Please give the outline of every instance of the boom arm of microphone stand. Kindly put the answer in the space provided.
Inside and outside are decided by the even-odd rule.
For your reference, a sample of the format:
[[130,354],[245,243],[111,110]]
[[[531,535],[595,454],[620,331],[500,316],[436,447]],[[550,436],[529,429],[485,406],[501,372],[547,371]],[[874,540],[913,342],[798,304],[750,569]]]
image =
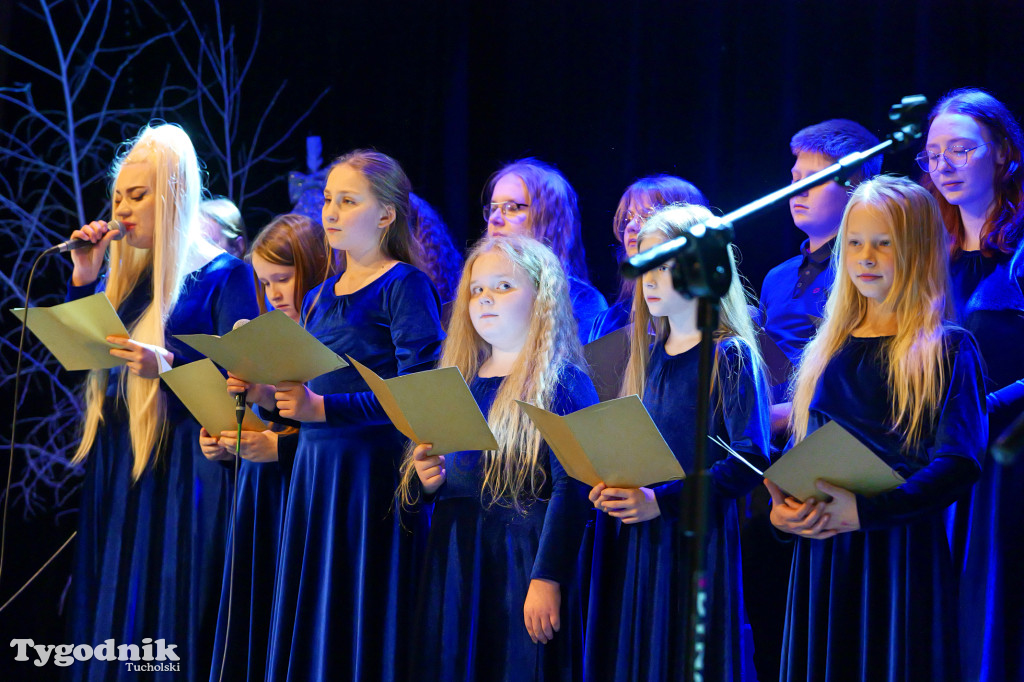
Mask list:
[[[899,151],[908,147],[922,135],[921,125],[915,120],[911,120],[874,147],[845,156],[829,167],[758,199],[729,213],[693,227],[688,231],[691,235],[699,237],[708,229],[731,229],[734,223],[765,208],[818,185],[831,181],[843,184],[869,159],[886,151]],[[622,264],[621,271],[625,277],[635,278],[684,252],[691,238],[684,235],[634,256]],[[890,119],[898,123],[904,118],[910,118],[927,107],[927,99],[918,95],[903,98],[900,104],[894,105],[890,113]]]

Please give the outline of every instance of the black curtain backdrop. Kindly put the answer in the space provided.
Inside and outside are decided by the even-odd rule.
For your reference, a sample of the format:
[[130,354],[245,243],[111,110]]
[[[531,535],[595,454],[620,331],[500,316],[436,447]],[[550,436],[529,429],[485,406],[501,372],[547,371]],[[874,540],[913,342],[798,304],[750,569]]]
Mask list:
[[[611,221],[621,191],[637,177],[658,172],[677,174],[695,183],[720,211],[727,211],[787,183],[792,159],[787,142],[798,129],[831,117],[857,120],[882,137],[888,132],[888,107],[905,95],[923,93],[932,100],[961,85],[986,87],[1024,119],[1024,87],[1018,74],[1023,54],[1024,3],[1017,1],[756,1],[646,2],[527,0],[504,2],[271,1],[223,0],[224,22],[236,26],[242,45],[251,41],[258,13],[262,15],[263,34],[245,95],[244,121],[256,123],[276,85],[287,78],[286,95],[266,125],[282,130],[327,85],[331,91],[281,152],[293,163],[261,170],[261,180],[304,166],[306,134],[322,135],[325,160],[355,147],[372,146],[401,160],[419,193],[441,210],[458,244],[470,243],[481,233],[480,192],[487,176],[505,161],[532,154],[559,166],[579,193],[588,263],[593,281],[610,298],[617,289]],[[58,605],[69,569],[70,551],[0,618],[0,672],[12,663],[13,651],[4,651],[12,637],[34,637],[37,643],[64,643]],[[756,291],[769,268],[796,253],[803,236],[793,226],[786,206],[779,206],[736,226],[742,269]],[[1,602],[68,536],[67,508],[28,522],[13,512],[6,551],[8,567],[0,592]],[[148,105],[160,74],[175,59],[158,50],[129,68],[120,98],[127,104]],[[39,24],[5,2],[0,13],[0,40],[21,52],[46,55]],[[253,235],[269,216],[290,209],[284,181],[244,208]],[[885,159],[884,171],[915,175],[914,151]],[[5,86],[30,77],[19,64],[0,58]],[[59,671],[21,664],[15,679],[46,679]],[[91,212],[106,214],[106,187],[88,187]],[[200,22],[213,20],[209,3],[193,0]],[[0,105],[0,125],[10,126],[15,112]],[[63,282],[43,280],[34,291],[62,289]],[[181,17],[181,7],[159,6],[171,18]],[[128,19],[113,21],[110,30],[124,32]],[[114,0],[115,16],[124,16],[124,1]],[[194,121],[180,121],[194,136],[199,133]]]

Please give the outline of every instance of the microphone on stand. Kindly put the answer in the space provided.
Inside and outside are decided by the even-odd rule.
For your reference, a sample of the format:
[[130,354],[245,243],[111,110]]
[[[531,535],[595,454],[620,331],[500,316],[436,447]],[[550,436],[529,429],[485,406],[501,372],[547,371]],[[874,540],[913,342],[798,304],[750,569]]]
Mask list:
[[[246,404],[247,390],[235,395],[235,410],[237,423],[240,428],[244,418]],[[251,320],[242,318],[236,321],[233,326],[232,331],[248,323]]]
[[[62,253],[76,249],[95,246],[95,244],[87,239],[76,238],[57,244],[49,250],[52,251]],[[126,229],[119,220],[114,220],[107,223],[108,231],[114,231],[115,233],[112,239],[116,241],[123,239],[126,233]]]

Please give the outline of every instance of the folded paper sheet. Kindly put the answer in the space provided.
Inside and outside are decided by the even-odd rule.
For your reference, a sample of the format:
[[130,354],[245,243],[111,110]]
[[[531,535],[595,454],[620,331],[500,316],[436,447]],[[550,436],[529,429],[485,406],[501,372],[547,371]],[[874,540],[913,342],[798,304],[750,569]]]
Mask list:
[[346,362],[281,311],[273,311],[260,316],[222,336],[200,334],[178,335],[174,337],[205,355],[219,365],[247,382],[275,385],[284,381],[306,382],[323,374],[348,366]]
[[516,401],[536,426],[568,474],[592,487],[602,481],[611,487],[638,487],[685,477],[684,472],[639,398],[633,395],[593,405],[563,417],[524,402]]
[[[168,386],[196,419],[212,435],[217,436],[223,431],[233,431],[237,429],[237,423],[235,409],[235,399],[227,393],[226,380],[211,360],[203,359],[161,373],[160,377]],[[262,431],[268,428],[247,406],[243,420],[242,429],[248,431]]]
[[495,450],[498,445],[477,403],[459,370],[451,367],[413,373],[384,380],[371,370],[349,356],[349,360],[366,382],[397,429],[414,443],[432,443],[432,454],[437,455],[466,450]]
[[[125,360],[109,355],[109,349],[120,347],[105,341],[107,336],[129,337],[129,333],[117,315],[106,295],[101,292],[84,298],[50,307],[28,309],[27,326],[67,370],[107,369],[125,364]],[[15,308],[10,311],[21,320],[25,320],[25,308]]]
[[800,443],[788,451],[764,472],[764,476],[792,496],[802,501],[809,498],[826,499],[826,495],[815,488],[815,481],[821,479],[856,493],[869,497],[891,490],[904,483],[905,479],[895,471],[851,433],[835,422],[829,422],[809,435]]
[[626,326],[603,336],[585,345],[583,351],[590,375],[601,402],[616,398],[619,393],[629,356],[631,326]]

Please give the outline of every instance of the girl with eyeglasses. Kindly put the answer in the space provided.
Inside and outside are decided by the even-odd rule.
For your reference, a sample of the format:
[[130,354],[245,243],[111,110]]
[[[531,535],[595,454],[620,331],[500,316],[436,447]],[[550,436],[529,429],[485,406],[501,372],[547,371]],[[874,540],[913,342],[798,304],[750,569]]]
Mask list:
[[945,234],[935,201],[924,188],[904,178],[878,176],[857,186],[843,214],[834,257],[837,275],[826,306],[825,322],[804,350],[793,386],[792,442],[797,443],[832,420],[849,431],[906,480],[898,488],[869,498],[819,480],[816,487],[830,501],[797,501],[766,480],[772,498],[771,521],[776,528],[797,536],[790,575],[780,677],[783,682],[907,680],[960,681],[957,618],[957,574],[945,536],[944,513],[949,504],[970,489],[977,478],[987,432],[981,363],[975,340],[968,332],[947,322],[951,310]]
[[483,214],[487,223],[487,236],[518,234],[534,237],[552,249],[558,258],[568,278],[573,311],[580,338],[584,340],[596,316],[608,307],[606,300],[588,280],[577,194],[562,173],[552,166],[538,159],[528,157],[506,164],[488,179],[483,192]]
[[[1024,410],[1024,316],[1024,251],[1020,244],[1024,228],[1022,149],[1024,142],[1019,124],[1004,104],[978,88],[953,91],[937,103],[930,116],[927,145],[917,159],[927,174],[922,181],[938,202],[949,237],[953,298],[960,323],[976,336],[985,363],[989,410],[989,434],[992,441]],[[982,476],[970,500],[959,501],[950,517],[950,533],[956,559],[964,561],[961,588],[963,672],[970,680],[1024,679],[1024,599],[1016,579],[1024,568],[1024,509],[1017,500],[1024,488],[1024,457],[1005,467],[988,458],[983,461]]]
[[440,364],[461,369],[500,446],[494,451],[457,452],[435,457],[426,443],[411,450],[404,463],[397,497],[402,506],[432,502],[433,508],[410,652],[412,680],[511,681],[580,679],[582,628],[577,584],[573,583],[578,550],[588,512],[585,487],[568,477],[516,400],[525,401],[560,414],[571,413],[597,402],[595,387],[580,366],[582,354],[573,321],[566,276],[552,251],[533,238],[513,235],[481,239],[466,259]]
[[[689,640],[689,614],[679,608],[679,594],[690,589],[690,547],[678,528],[690,489],[689,479],[636,488],[613,488],[599,482],[588,495],[599,514],[595,525],[594,551],[586,641],[586,680],[626,682],[680,680],[685,672],[689,646],[679,647],[681,639]],[[673,287],[670,263],[644,274],[633,295],[630,353],[621,394],[639,396],[687,475],[693,476],[700,333],[697,323],[697,301],[685,297]],[[711,480],[706,549],[708,565],[708,631],[705,638],[705,679],[741,681],[753,675],[753,661],[744,614],[736,498],[750,492],[762,478],[718,446],[709,445],[707,474]],[[708,434],[719,436],[761,470],[769,464],[769,393],[744,289],[736,272],[723,300],[721,322],[714,334],[715,347]],[[639,250],[647,250],[683,234],[686,229],[714,217],[706,207],[692,205],[670,206],[654,215],[638,233]],[[624,459],[630,456],[629,443],[622,443]]]
[[[683,203],[694,204],[707,207],[708,201],[696,186],[681,178],[669,175],[661,174],[640,178],[627,187],[620,199],[613,220],[613,235],[621,246],[619,261],[624,261],[638,253],[637,236],[647,220],[659,209],[670,204]],[[621,281],[618,299],[605,310],[598,314],[585,336],[585,342],[593,341],[628,324],[635,281],[624,277]]]

